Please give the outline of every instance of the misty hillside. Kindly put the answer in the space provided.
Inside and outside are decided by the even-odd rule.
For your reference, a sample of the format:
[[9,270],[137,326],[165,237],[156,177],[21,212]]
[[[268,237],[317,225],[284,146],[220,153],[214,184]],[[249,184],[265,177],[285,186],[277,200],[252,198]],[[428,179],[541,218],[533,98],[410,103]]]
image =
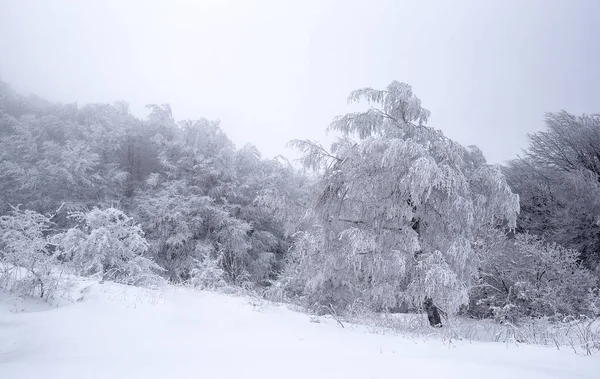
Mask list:
[[600,3],[595,1],[425,0],[420,1],[310,0],[296,2],[273,0],[109,0],[97,1],[45,0],[0,1],[0,379],[45,378],[338,378],[597,378],[600,372],[600,63]]

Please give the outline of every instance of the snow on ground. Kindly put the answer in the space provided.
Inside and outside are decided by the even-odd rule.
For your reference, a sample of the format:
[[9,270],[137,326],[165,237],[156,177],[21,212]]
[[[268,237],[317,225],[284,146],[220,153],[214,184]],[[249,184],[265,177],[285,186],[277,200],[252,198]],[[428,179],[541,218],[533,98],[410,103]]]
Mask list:
[[41,378],[45,379],[140,378],[262,378],[310,379],[323,378],[365,379],[376,378],[483,378],[487,379],[600,378],[600,356],[587,357],[547,347],[485,343],[454,342],[450,345],[439,341],[369,333],[366,328],[357,326],[342,328],[332,320],[324,319],[319,323],[311,322],[310,316],[278,306],[259,304],[250,299],[169,287],[162,291],[152,291],[112,284],[92,284],[83,291],[83,298],[73,304],[62,303],[58,308],[29,300],[24,302],[8,297],[0,298],[0,379]]

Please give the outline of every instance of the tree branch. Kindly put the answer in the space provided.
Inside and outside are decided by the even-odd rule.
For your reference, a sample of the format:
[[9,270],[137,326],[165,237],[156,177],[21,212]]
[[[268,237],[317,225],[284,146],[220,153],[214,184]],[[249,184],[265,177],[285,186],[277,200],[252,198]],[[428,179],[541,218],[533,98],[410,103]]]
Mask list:
[[[343,222],[350,223],[358,225],[368,225],[367,223],[361,220],[355,220],[339,218],[336,220]],[[385,230],[397,231],[401,231],[404,229],[400,227],[392,227],[384,226],[381,228]]]

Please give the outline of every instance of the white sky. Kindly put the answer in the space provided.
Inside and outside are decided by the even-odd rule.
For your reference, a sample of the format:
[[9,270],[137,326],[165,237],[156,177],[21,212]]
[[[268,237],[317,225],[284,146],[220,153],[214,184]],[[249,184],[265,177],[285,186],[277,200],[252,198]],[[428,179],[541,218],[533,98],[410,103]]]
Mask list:
[[346,98],[351,90],[365,86],[383,88],[393,80],[408,82],[432,114],[430,124],[464,145],[478,144],[490,162],[499,163],[514,157],[526,144],[525,134],[543,128],[543,112],[564,109],[573,113],[600,113],[600,0],[472,0],[446,1],[324,0],[186,1],[0,0],[0,78],[24,93],[32,92],[53,101],[86,103],[126,100],[137,115],[146,103],[170,103],[177,119],[203,118],[222,119],[221,127],[238,146],[254,143],[267,158],[276,155],[297,156],[284,146],[292,138],[308,138],[326,142],[325,128],[336,114],[347,112]]

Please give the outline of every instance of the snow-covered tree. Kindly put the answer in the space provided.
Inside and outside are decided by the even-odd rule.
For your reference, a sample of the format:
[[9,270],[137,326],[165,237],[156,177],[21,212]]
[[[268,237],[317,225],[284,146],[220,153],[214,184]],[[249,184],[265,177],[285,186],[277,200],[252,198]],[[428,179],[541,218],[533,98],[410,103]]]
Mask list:
[[235,147],[219,127],[219,122],[202,119],[192,121],[188,120],[180,122],[172,130],[171,137],[167,138],[161,134],[157,140],[160,150],[159,160],[166,176],[170,180],[182,180],[199,194],[209,196],[218,201],[227,194],[231,182],[234,175]]
[[468,301],[468,293],[476,266],[472,244],[479,228],[502,223],[514,228],[519,206],[517,196],[512,193],[498,167],[486,164],[478,148],[465,148],[426,124],[429,115],[408,84],[393,82],[384,90],[366,88],[351,92],[349,102],[365,101],[371,106],[368,110],[336,117],[328,128],[342,134],[329,150],[312,141],[293,141],[292,145],[306,153],[302,159],[305,166],[321,171],[320,194],[314,210],[319,214],[320,226],[300,239],[294,250],[297,271],[303,273],[304,290],[310,295],[320,292],[322,297],[333,291],[348,299],[339,306],[349,306],[351,301],[364,301],[376,308],[388,309],[400,306],[420,306],[426,298],[431,298],[448,311],[455,312]]
[[509,239],[501,230],[491,229],[486,234],[482,233],[476,244],[476,250],[480,259],[478,284],[473,287],[471,295],[472,299],[469,313],[479,317],[494,317],[500,320],[515,321],[523,317],[566,316],[594,315],[594,305],[598,300],[597,296],[593,299],[596,282],[591,272],[582,267],[578,259],[578,252],[553,243],[547,243],[542,238],[527,234],[517,234]]
[[313,189],[309,178],[291,165],[288,161],[281,157],[270,160],[259,160],[255,150],[248,147],[240,150],[236,164],[237,174],[236,196],[229,197],[235,204],[237,216],[252,225],[249,235],[250,250],[249,254],[253,257],[251,266],[254,276],[259,283],[268,284],[278,276],[283,268],[285,255],[292,239],[291,235],[299,230],[302,214],[306,213],[309,206],[309,199]]
[[[64,209],[73,210],[82,210],[119,195],[127,177],[127,173],[119,167],[120,142],[132,121],[132,115],[123,115],[119,107],[107,105],[87,106],[80,109],[73,105],[59,106],[40,106],[30,100],[21,97],[18,102],[27,105],[28,113],[23,113],[21,107],[15,107],[10,98],[0,98],[0,187],[0,212],[8,211],[7,204],[23,204],[25,208],[44,213],[52,211],[64,203]],[[45,196],[39,196],[42,190]]]
[[[208,259],[218,262],[228,281],[240,284],[245,281],[266,284],[275,277],[280,269],[283,253],[288,249],[284,226],[260,200],[266,192],[279,194],[292,187],[296,177],[295,173],[277,162],[263,160],[256,148],[247,145],[238,151],[219,127],[219,123],[202,119],[168,124],[171,119],[163,108],[153,107],[152,123],[162,122],[170,131],[163,130],[154,138],[159,151],[160,169],[148,177],[146,190],[137,197],[134,210],[141,220],[150,245],[150,251],[159,263],[166,268],[169,279],[176,281],[187,281],[191,279],[191,270],[204,260],[205,249],[209,248]],[[292,199],[296,189],[290,194]]]
[[546,114],[546,129],[529,136],[530,144],[523,157],[511,162],[505,171],[510,186],[520,197],[522,210],[518,222],[519,231],[526,232],[542,236],[548,240],[579,251],[583,262],[590,268],[600,270],[600,172],[600,115],[589,115],[575,116],[565,112]]
[[167,271],[168,278],[177,282],[189,280],[191,271],[196,266],[196,262],[203,259],[207,255],[212,259],[218,259],[229,278],[235,282],[242,280],[248,272],[248,238],[247,233],[250,228],[248,224],[231,216],[227,209],[208,196],[195,195],[184,181],[174,181],[166,185],[162,190],[149,193],[146,197],[141,197],[136,211],[146,231],[150,245],[150,253]]

